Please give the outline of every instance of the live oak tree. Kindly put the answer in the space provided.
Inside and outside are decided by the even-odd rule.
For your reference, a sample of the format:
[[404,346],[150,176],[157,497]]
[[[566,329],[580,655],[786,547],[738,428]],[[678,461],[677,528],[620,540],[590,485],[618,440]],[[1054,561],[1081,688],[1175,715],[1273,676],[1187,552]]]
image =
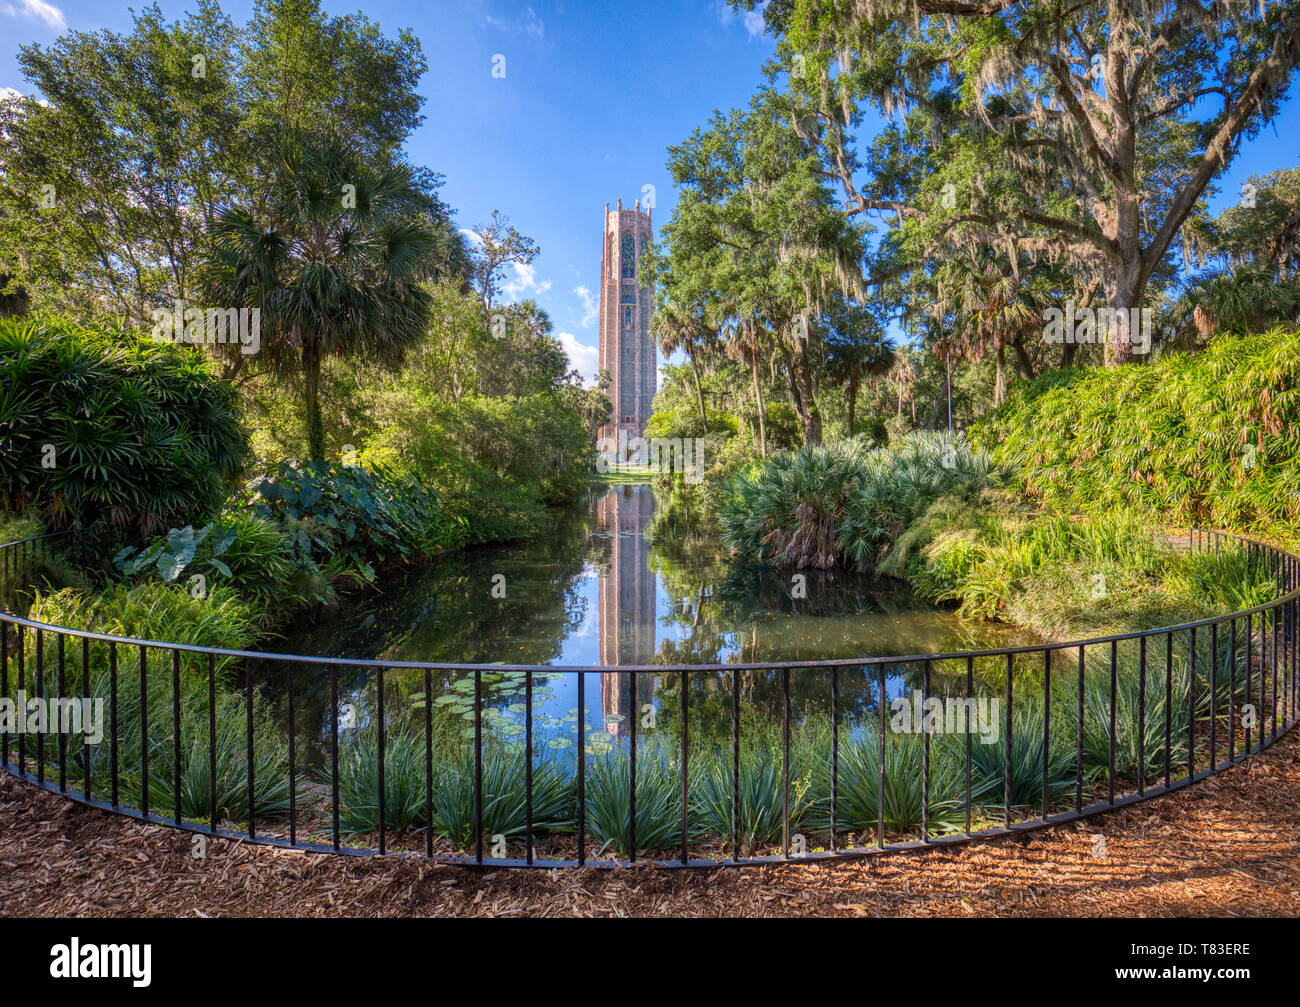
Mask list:
[[490,222],[476,228],[471,254],[472,266],[472,282],[482,304],[484,319],[490,319],[495,300],[501,292],[506,268],[511,264],[530,265],[541,251],[536,242],[513,227],[508,217],[494,209]]
[[[1221,0],[1217,2],[1109,0],[1068,4],[1053,0],[871,0],[857,5],[810,0],[770,0],[763,9],[767,27],[779,37],[794,91],[813,101],[816,133],[853,213],[885,209],[925,220],[936,241],[1005,249],[1009,256],[1062,261],[1100,278],[1105,306],[1115,309],[1138,307],[1180,229],[1242,142],[1273,117],[1300,61],[1300,0]],[[935,168],[920,204],[874,199],[860,191],[854,137],[866,105],[892,115],[919,107],[957,123],[962,142]],[[1134,336],[1124,326],[1112,350],[1111,363],[1131,358]],[[758,6],[756,0],[734,0],[744,10]]]
[[1242,200],[1224,211],[1214,222],[1200,250],[1209,256],[1223,255],[1234,265],[1253,263],[1265,268],[1278,280],[1285,280],[1300,274],[1300,168],[1293,167],[1251,177],[1245,182]]
[[669,167],[674,183],[682,190],[671,220],[663,227],[654,260],[658,307],[671,312],[690,312],[717,336],[727,354],[744,363],[752,374],[762,448],[767,448],[761,370],[765,365],[784,379],[807,444],[821,443],[822,423],[814,381],[816,319],[831,298],[863,289],[859,268],[863,253],[863,227],[845,220],[821,174],[817,147],[791,127],[787,106],[780,95],[764,89],[747,109],[715,114],[683,144],[669,148]]
[[[78,315],[147,320],[150,307],[191,295],[196,254],[206,226],[214,219],[218,205],[238,188],[249,153],[240,129],[239,97],[225,53],[235,44],[237,30],[214,3],[205,1],[182,22],[167,24],[155,5],[136,15],[130,34],[70,32],[48,46],[22,45],[17,62],[36,95],[0,102],[0,266],[26,287],[37,305],[72,310]],[[201,67],[193,62],[194,55],[205,56]]]

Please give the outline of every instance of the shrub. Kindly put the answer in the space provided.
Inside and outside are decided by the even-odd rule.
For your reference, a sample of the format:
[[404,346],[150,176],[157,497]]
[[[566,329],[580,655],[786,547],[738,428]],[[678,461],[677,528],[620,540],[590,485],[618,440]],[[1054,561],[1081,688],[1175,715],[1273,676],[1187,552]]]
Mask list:
[[[883,805],[885,831],[897,834],[910,834],[921,830],[923,809],[927,808],[930,835],[958,832],[964,828],[964,746],[959,756],[953,735],[938,735],[931,737],[929,802],[924,801],[924,739],[920,733],[888,733],[884,753],[884,785],[882,797],[880,770],[882,766],[878,728],[870,724],[858,735],[840,743],[836,815],[838,829],[847,832],[875,832]],[[829,827],[830,760],[820,765],[816,783],[817,825]],[[973,800],[979,800],[987,785],[973,787]]]
[[[483,784],[482,825],[485,836],[504,835],[508,840],[524,835],[527,823],[527,762],[522,745],[503,746],[485,743],[482,758],[482,780]],[[464,849],[474,843],[475,766],[472,751],[467,751],[436,766],[433,794],[435,832]],[[571,827],[575,817],[573,779],[556,757],[545,754],[544,750],[540,755],[535,754],[532,774],[533,830],[563,830]]]
[[[190,348],[153,342],[128,331],[96,331],[54,318],[0,318],[0,499],[8,509],[33,505],[53,528],[87,524],[106,516],[116,528],[132,528],[147,536],[177,521],[215,512],[245,463],[249,447],[237,418],[236,395],[231,385],[216,378],[204,358]],[[44,463],[52,449],[55,465]]]
[[419,486],[382,471],[315,463],[300,469],[287,465],[250,483],[248,507],[233,507],[207,526],[173,529],[143,549],[123,548],[113,562],[125,575],[153,574],[165,583],[187,581],[198,573],[209,581],[226,582],[251,604],[261,625],[280,623],[291,610],[314,601],[333,602],[337,583],[361,584],[373,581],[379,564],[410,561],[428,555],[439,535],[440,511],[435,497]]
[[[151,582],[132,587],[116,584],[100,595],[85,595],[69,589],[37,597],[28,618],[76,629],[206,647],[245,649],[254,636],[247,610],[227,588],[218,587],[202,600],[176,588]],[[180,654],[181,761],[180,793],[183,816],[192,820],[207,820],[214,783],[208,770],[208,660],[203,654]],[[244,694],[227,683],[232,659],[215,661],[216,776],[215,783],[218,815],[238,820],[247,813],[247,708]],[[147,649],[148,787],[151,809],[169,815],[175,806],[173,692],[173,671],[168,651]],[[117,678],[119,798],[125,805],[142,806],[142,758],[144,735],[137,649],[119,645]],[[254,802],[256,815],[267,818],[287,812],[289,800],[287,749],[264,698],[253,696]],[[90,645],[90,699],[102,700],[106,718],[110,708],[111,684],[108,646],[98,643]],[[105,724],[105,740],[91,748],[92,785],[103,795],[111,785],[110,745]],[[83,696],[79,647],[69,647],[65,658],[68,692]],[[44,694],[57,694],[57,642],[46,637]],[[29,673],[35,670],[35,642],[30,632],[25,637]],[[47,759],[57,758],[57,737],[45,736]],[[81,773],[73,770],[75,752],[69,752],[69,766],[75,780]]]
[[[406,729],[399,729],[385,737],[384,822],[387,829],[397,830],[425,823],[426,801],[424,746],[423,738]],[[339,810],[340,828],[350,835],[377,829],[379,784],[378,736],[376,730],[368,729],[357,733],[350,743],[341,747],[339,762]]]
[[972,430],[972,442],[988,447],[1000,461],[1016,466],[1025,490],[1036,499],[1074,512],[1136,510],[1182,523],[1264,531],[1273,528],[1287,536],[1300,518],[1300,458],[1293,446],[1300,425],[1300,401],[1294,393],[1300,376],[1300,329],[1280,327],[1259,334],[1218,337],[1200,354],[1169,353],[1144,366],[1077,368],[1047,374],[1023,386]]
[[547,392],[497,398],[469,395],[455,402],[443,401],[429,393],[406,390],[394,397],[384,427],[366,442],[362,461],[387,465],[437,492],[448,518],[441,528],[445,545],[475,544],[526,537],[547,527],[546,505],[573,501],[584,491],[592,453],[589,434],[575,410],[558,395]]
[[[1007,758],[1010,744],[1010,803],[1012,808],[1041,808],[1043,792],[1043,756],[1044,730],[1042,705],[1017,699],[1012,716],[1011,733],[1009,740],[1003,710],[997,739],[987,743],[976,737],[971,746],[972,780],[973,790],[984,793],[983,804],[1002,808],[1006,802],[1008,773]],[[1075,786],[1074,751],[1052,740],[1048,745],[1047,768],[1049,804],[1054,796]]]
[[983,489],[996,483],[1000,477],[986,454],[971,450],[962,438],[920,433],[907,436],[895,447],[869,449],[857,441],[783,452],[741,474],[725,486],[720,515],[723,540],[733,553],[749,561],[768,565],[827,568],[841,563],[866,570],[875,566],[902,529],[942,495],[970,499]]

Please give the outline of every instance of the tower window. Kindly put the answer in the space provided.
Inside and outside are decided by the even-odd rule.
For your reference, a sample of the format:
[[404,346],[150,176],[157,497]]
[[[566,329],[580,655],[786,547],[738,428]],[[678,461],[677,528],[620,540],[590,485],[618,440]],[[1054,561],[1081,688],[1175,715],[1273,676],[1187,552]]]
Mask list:
[[624,306],[624,325],[631,328],[632,322],[632,307],[628,306]]
[[623,236],[621,248],[622,278],[634,278],[636,269],[635,262],[635,238],[630,232]]

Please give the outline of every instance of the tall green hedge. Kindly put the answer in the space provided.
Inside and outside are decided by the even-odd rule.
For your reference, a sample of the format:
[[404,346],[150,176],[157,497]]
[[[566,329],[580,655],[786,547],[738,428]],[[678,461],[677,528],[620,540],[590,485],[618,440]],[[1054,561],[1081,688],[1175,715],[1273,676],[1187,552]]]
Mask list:
[[154,342],[133,332],[88,329],[57,318],[0,318],[0,505],[9,510],[35,506],[53,528],[105,519],[118,527],[147,535],[216,511],[248,458],[248,440],[239,422],[235,390],[213,374],[208,363],[191,348]]
[[1026,492],[1047,504],[1082,511],[1128,508],[1156,514],[1178,523],[1209,525],[1295,537],[1300,523],[1300,331],[1279,327],[1263,333],[1220,337],[1198,354],[1170,354],[1151,363],[1111,368],[1079,368],[1047,374],[1026,385],[971,430],[972,442],[992,448],[999,461],[1016,466]]

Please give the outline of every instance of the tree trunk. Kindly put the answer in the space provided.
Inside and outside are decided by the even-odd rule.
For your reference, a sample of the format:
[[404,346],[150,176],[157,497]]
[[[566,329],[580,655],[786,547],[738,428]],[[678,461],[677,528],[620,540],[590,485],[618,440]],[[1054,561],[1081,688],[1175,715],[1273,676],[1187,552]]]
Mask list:
[[793,375],[798,386],[800,414],[804,429],[804,446],[820,445],[822,441],[822,421],[815,397],[806,340],[795,338],[794,343],[794,358]]
[[1018,336],[1011,344],[1018,364],[1023,375],[1027,380],[1031,380],[1036,376],[1032,360],[1024,345],[1022,336]]
[[306,407],[306,429],[308,445],[308,461],[323,461],[325,453],[325,440],[319,398],[320,370],[320,349],[318,340],[313,336],[304,335],[302,352],[302,364],[304,376]]
[[859,384],[859,376],[855,370],[850,373],[848,384],[848,435],[851,440],[855,434],[855,410]]
[[1135,251],[1131,257],[1124,258],[1115,263],[1111,282],[1107,284],[1109,306],[1118,315],[1112,315],[1120,320],[1120,332],[1116,334],[1113,344],[1107,344],[1107,366],[1118,365],[1131,361],[1133,354],[1133,334],[1129,329],[1129,308],[1139,308],[1145,285],[1141,278],[1141,263]]
[[751,357],[752,365],[751,369],[758,417],[761,457],[765,459],[767,455],[767,450],[765,426],[765,409],[759,377],[757,355]]
[[697,401],[704,435],[708,434],[707,418],[698,367],[694,350],[688,343],[687,350],[692,370],[697,397]]
[[1005,349],[1004,345],[998,345],[996,355],[996,364],[994,398],[994,406],[1000,405],[1003,401],[1006,393],[1005,372]]

